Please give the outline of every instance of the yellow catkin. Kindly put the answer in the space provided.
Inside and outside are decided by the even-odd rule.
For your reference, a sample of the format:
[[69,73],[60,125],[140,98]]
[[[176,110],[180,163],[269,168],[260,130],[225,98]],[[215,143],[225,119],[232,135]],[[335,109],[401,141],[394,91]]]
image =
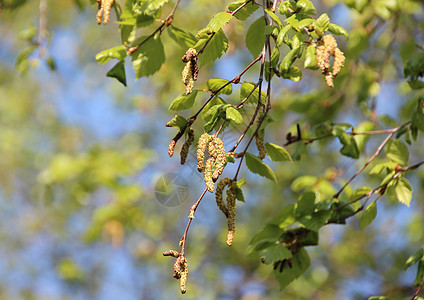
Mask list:
[[180,255],[176,260],[174,264],[174,273],[173,277],[176,279],[180,279],[182,274],[181,265],[180,261],[181,261]]
[[213,193],[214,191],[214,183],[212,177],[212,169],[215,162],[215,158],[213,157],[211,157],[205,162],[204,178],[206,186],[209,192]]
[[219,181],[217,185],[215,194],[217,206],[225,215],[228,219],[228,210],[223,200],[223,191],[226,186],[231,183],[231,179],[229,178],[224,178]]
[[267,152],[266,151],[265,145],[264,142],[264,129],[261,129],[255,136],[255,142],[257,146],[259,152],[258,156],[262,161],[265,157]]
[[[338,49],[336,41],[332,35],[325,35],[322,40],[318,42],[318,46],[316,48],[317,63],[324,77],[326,82],[329,87],[334,87],[333,80],[337,75],[341,69],[344,65],[345,59],[343,52]],[[330,72],[330,57],[333,56],[334,58],[333,70]]]
[[97,0],[98,4],[98,11],[96,17],[96,21],[99,26],[102,22],[102,16],[103,18],[103,24],[105,25],[109,22],[111,10],[114,0]]
[[227,203],[228,215],[227,222],[228,228],[227,241],[227,245],[230,246],[232,245],[235,231],[235,212],[236,208],[235,199],[235,191],[231,184],[231,186],[227,191]]
[[197,79],[198,71],[197,56],[197,52],[194,48],[190,48],[182,58],[183,62],[187,63],[186,64],[182,72],[182,80],[184,84],[186,87],[186,94],[190,94],[192,91],[194,85],[194,81],[198,80]]
[[174,140],[172,140],[169,145],[168,149],[168,153],[169,157],[172,157],[173,156],[176,144],[176,141]]
[[204,158],[206,149],[211,137],[208,133],[205,133],[201,135],[198,142],[197,153],[197,168],[199,172],[203,172],[204,168]]
[[184,256],[182,256],[180,262],[181,275],[180,280],[180,289],[182,294],[185,294],[187,290],[186,286],[187,286],[188,268],[188,263]]
[[192,128],[189,128],[187,132],[188,136],[187,140],[186,141],[183,145],[180,154],[181,160],[181,164],[182,166],[185,162],[187,158],[189,151],[189,149],[191,145],[194,140],[194,132]]
[[227,162],[227,158],[226,157],[227,155],[224,150],[224,152],[219,153],[216,158],[215,169],[212,176],[213,181],[216,181],[218,178],[222,173],[225,167]]

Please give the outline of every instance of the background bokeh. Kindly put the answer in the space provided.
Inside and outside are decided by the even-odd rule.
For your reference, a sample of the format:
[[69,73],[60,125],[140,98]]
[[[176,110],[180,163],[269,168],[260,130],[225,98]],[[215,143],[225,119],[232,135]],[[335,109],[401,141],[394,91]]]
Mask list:
[[[127,88],[105,75],[114,63],[99,66],[94,59],[97,52],[121,44],[115,17],[107,26],[98,26],[95,21],[96,7],[94,1],[76,0],[45,1],[3,0],[0,15],[0,299],[316,299],[364,299],[372,295],[386,294],[394,299],[409,299],[413,294],[414,268],[404,272],[404,261],[423,244],[424,236],[424,171],[419,169],[407,175],[414,188],[412,204],[408,207],[387,200],[379,201],[377,219],[365,231],[360,231],[357,217],[352,218],[346,226],[337,225],[327,226],[320,231],[320,246],[308,248],[313,263],[305,275],[281,292],[272,276],[270,267],[247,258],[249,239],[286,205],[295,202],[301,188],[295,184],[298,177],[309,176],[321,193],[335,194],[342,180],[349,179],[374,151],[385,136],[372,136],[360,160],[354,161],[339,154],[340,144],[332,139],[310,145],[300,161],[280,164],[265,160],[277,174],[278,186],[241,168],[247,183],[243,188],[246,203],[238,203],[236,236],[232,248],[226,247],[226,221],[214,203],[213,195],[205,195],[190,231],[186,252],[190,265],[187,295],[180,296],[178,282],[172,278],[173,261],[162,256],[163,251],[176,248],[186,223],[189,209],[204,188],[203,177],[196,172],[193,149],[186,165],[180,166],[178,156],[170,159],[167,154],[168,144],[176,131],[163,125],[174,116],[168,109],[170,102],[185,89],[179,77],[184,66],[180,59],[186,50],[163,33],[167,61],[154,76],[136,81],[129,62],[127,66]],[[346,66],[336,81],[333,91],[325,86],[319,72],[305,71],[302,81],[295,83],[278,78],[273,79],[273,121],[266,133],[266,140],[283,146],[287,134],[299,121],[308,136],[314,136],[313,127],[322,121],[349,122],[355,126],[364,121],[372,121],[375,129],[389,128],[409,120],[418,94],[409,88],[403,76],[403,65],[408,56],[423,45],[423,1],[351,1],[323,0],[313,2],[319,15],[326,11],[333,22],[346,28],[350,33],[350,39],[338,38],[339,45],[347,57]],[[243,44],[247,26],[261,14],[259,10],[245,23],[235,21],[224,27],[231,43],[228,53],[213,65],[201,69],[197,85],[202,87],[207,79],[214,77],[232,79],[253,59]],[[228,1],[182,1],[172,24],[194,33],[203,28],[214,14],[225,9]],[[177,174],[188,184],[180,205],[171,208],[156,200],[155,191],[173,186],[158,187],[158,180],[169,174]],[[410,162],[417,162],[423,159],[423,139],[420,135],[410,148]],[[232,145],[244,129],[233,127],[222,136],[225,145]],[[365,175],[353,182],[353,188],[365,185],[378,186],[380,178]],[[259,70],[252,68],[244,79],[255,81]],[[154,30],[156,24],[139,31],[146,35]],[[197,137],[203,132],[200,122],[194,126]],[[164,17],[171,11],[172,1],[163,8]],[[229,165],[224,174],[234,174],[235,166]],[[297,149],[295,144],[286,147],[292,155]],[[45,23],[45,30],[39,31],[40,21]],[[39,38],[42,44],[31,43]],[[45,4],[45,14],[39,7]]]

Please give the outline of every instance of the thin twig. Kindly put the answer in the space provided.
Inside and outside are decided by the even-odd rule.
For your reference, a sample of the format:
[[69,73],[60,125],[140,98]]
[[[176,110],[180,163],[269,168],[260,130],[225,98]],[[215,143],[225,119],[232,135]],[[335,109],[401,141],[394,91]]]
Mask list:
[[396,132],[400,130],[409,124],[409,122],[392,129],[389,134],[383,141],[380,145],[375,152],[361,168],[348,180],[345,184],[333,197],[334,198],[338,198],[339,196],[348,185],[374,160],[381,152],[384,147]]

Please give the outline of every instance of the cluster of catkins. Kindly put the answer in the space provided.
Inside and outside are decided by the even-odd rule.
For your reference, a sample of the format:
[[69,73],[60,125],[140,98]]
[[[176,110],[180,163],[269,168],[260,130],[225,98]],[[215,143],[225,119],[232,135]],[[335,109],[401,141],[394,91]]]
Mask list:
[[[334,87],[333,80],[337,75],[340,71],[343,66],[345,61],[345,57],[344,55],[337,46],[337,43],[333,36],[329,35],[325,35],[323,39],[319,41],[316,50],[317,62],[318,66],[321,70],[326,82],[329,87]],[[330,70],[330,58],[332,55],[334,58],[334,62],[333,67],[331,72]]]
[[[199,172],[204,172],[204,178],[206,186],[209,192],[214,192],[214,183],[217,179],[222,173],[224,169],[227,162],[227,154],[224,147],[223,143],[221,139],[217,137],[209,135],[208,133],[205,133],[200,136],[198,143],[197,154],[197,168]],[[205,154],[206,149],[208,149],[209,157],[206,161],[206,163],[204,162]],[[232,155],[229,152],[228,155]]]
[[188,268],[188,264],[187,260],[184,255],[181,255],[178,251],[174,250],[170,250],[163,253],[163,256],[169,256],[177,258],[174,264],[174,272],[173,277],[180,280],[180,289],[182,294],[185,294],[187,289],[186,288],[187,284]]
[[198,80],[197,79],[198,74],[199,70],[197,62],[197,52],[194,48],[190,48],[182,58],[182,61],[186,63],[186,64],[182,72],[182,80],[184,84],[186,87],[186,94],[190,94],[192,91],[194,85],[194,81]]
[[[235,189],[233,185],[233,181],[229,178],[221,179],[217,185],[216,192],[215,196],[217,205],[219,208],[225,215],[227,219],[228,230],[227,239],[227,245],[230,246],[232,245],[235,229],[235,220],[236,200]],[[226,204],[224,203],[223,198],[223,191],[226,186],[228,186],[227,193]]]
[[113,4],[114,0],[97,0],[98,4],[98,11],[96,17],[97,24],[102,24],[102,16],[103,18],[103,24],[105,25],[109,22],[111,9]]

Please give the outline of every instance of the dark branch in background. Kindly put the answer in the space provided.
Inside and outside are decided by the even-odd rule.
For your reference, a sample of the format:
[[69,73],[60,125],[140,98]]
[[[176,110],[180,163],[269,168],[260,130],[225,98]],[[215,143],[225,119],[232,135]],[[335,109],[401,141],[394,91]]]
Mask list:
[[384,140],[377,149],[376,151],[362,167],[348,180],[345,184],[333,197],[334,198],[338,198],[339,196],[343,191],[352,181],[358,175],[379,155],[384,147],[394,134],[406,126],[410,124],[410,122],[408,122],[404,124],[390,130],[390,133]]
[[424,161],[423,161],[404,167],[396,167],[396,172],[388,181],[381,185],[375,188],[371,191],[349,202],[337,207],[332,210],[337,211],[341,209],[359,201],[365,198],[367,198],[366,200],[358,209],[347,216],[333,221],[330,223],[326,223],[329,224],[334,223],[341,220],[345,220],[355,215],[364,209],[367,202],[371,197],[374,194],[378,193],[380,195],[373,201],[375,202],[384,194],[390,182],[399,177],[404,173],[418,168],[423,165],[424,165]]
[[[293,137],[294,136],[289,135],[290,138],[288,140],[283,146],[287,146],[294,143],[302,141],[305,144],[309,144],[319,140],[334,137],[336,136],[332,133],[321,136],[313,138],[302,138],[300,128],[298,123],[297,125],[297,136]],[[365,132],[353,132],[355,131],[347,132],[346,133],[353,136],[360,135],[376,135],[388,133],[392,133],[393,131],[397,132],[399,127],[395,127],[395,128],[380,130],[371,131]],[[404,124],[403,123],[402,128],[410,124],[410,122],[408,122]]]

